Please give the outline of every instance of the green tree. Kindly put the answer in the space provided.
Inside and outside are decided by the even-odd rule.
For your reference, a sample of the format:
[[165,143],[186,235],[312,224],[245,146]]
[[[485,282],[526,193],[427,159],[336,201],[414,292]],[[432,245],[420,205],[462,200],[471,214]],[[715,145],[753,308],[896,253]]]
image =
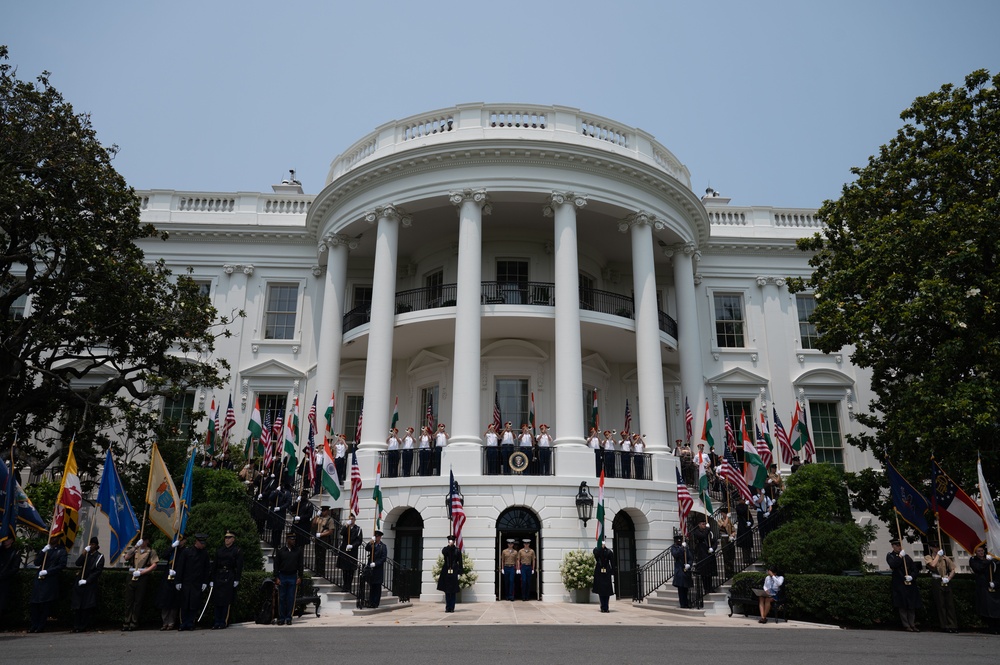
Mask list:
[[[47,466],[74,434],[85,486],[96,481],[93,475],[105,446],[114,443],[123,475],[143,476],[134,459],[145,456],[149,439],[169,439],[175,424],[159,422],[158,398],[179,396],[198,386],[222,386],[226,363],[213,357],[214,343],[227,324],[189,275],[172,275],[162,262],[148,262],[136,241],[167,236],[140,221],[138,197],[111,165],[118,148],[102,146],[87,114],[78,114],[51,84],[45,71],[33,82],[20,81],[8,60],[6,46],[0,48],[0,432],[17,436],[19,449],[33,458],[36,472]],[[120,441],[142,441],[131,449],[119,445]]]
[[[1000,327],[1000,236],[997,232],[1000,206],[1000,77],[981,69],[967,76],[963,86],[948,85],[916,100],[901,115],[904,127],[861,168],[851,169],[857,179],[843,187],[840,199],[825,202],[818,214],[826,226],[822,233],[800,241],[798,247],[811,253],[812,278],[794,283],[793,289],[814,289],[818,303],[812,319],[820,332],[819,347],[828,353],[851,347],[851,360],[858,366],[871,369],[874,400],[857,418],[869,431],[849,438],[852,444],[892,461],[914,484],[929,477],[929,458],[933,453],[958,484],[968,487],[975,483],[977,453],[981,452],[987,479],[1000,479],[1000,339],[996,332]],[[869,500],[877,504],[878,493],[869,492]],[[864,506],[881,514],[879,505]]]

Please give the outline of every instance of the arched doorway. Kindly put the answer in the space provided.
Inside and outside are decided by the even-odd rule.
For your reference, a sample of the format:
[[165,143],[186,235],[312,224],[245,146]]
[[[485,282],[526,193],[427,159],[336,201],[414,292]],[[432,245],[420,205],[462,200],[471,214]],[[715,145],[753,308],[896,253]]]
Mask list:
[[408,580],[408,591],[411,598],[419,597],[421,592],[422,572],[422,552],[423,546],[422,541],[423,521],[421,516],[417,510],[410,508],[403,513],[395,523],[395,533],[393,559],[402,566],[411,570]]
[[635,528],[633,519],[622,509],[617,513],[612,526],[614,538],[613,548],[616,556],[617,579],[615,587],[617,592],[617,598],[633,598],[635,590],[636,550]]
[[[541,583],[541,576],[536,573],[542,568],[541,524],[536,514],[531,510],[521,507],[512,507],[501,513],[497,520],[495,567],[495,593],[497,599],[505,598],[500,562],[501,550],[505,549],[509,538],[515,540],[515,548],[520,549],[525,539],[529,540],[532,547],[536,553],[536,564],[529,587],[528,599],[540,599],[542,594]],[[522,591],[520,582],[515,579],[515,600],[522,600]]]

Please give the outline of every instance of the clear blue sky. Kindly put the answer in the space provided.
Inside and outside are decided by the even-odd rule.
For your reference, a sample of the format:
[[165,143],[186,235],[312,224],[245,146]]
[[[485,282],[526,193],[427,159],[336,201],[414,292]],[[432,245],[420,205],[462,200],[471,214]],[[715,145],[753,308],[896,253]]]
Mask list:
[[838,195],[851,166],[861,165],[900,128],[899,114],[914,99],[979,68],[1000,71],[1000,0],[982,0],[687,2],[657,0],[497,2],[313,1],[284,2],[185,0],[165,2],[36,0],[4,3],[0,11],[0,43],[6,43],[21,78],[32,78],[44,69],[78,112],[90,112],[102,142],[121,146],[115,164],[133,187],[212,191],[267,191],[294,167],[308,194],[321,190],[331,160],[380,123],[465,102],[520,102],[577,107],[650,132],[690,168],[696,193],[711,185],[738,205],[815,206]]

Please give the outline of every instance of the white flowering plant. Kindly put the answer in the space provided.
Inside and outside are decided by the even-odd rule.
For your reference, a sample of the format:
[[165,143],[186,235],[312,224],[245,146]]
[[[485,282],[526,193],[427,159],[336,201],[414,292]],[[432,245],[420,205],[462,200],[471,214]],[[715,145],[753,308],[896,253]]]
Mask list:
[[[460,590],[473,586],[478,579],[478,575],[474,570],[474,563],[471,557],[465,551],[462,554],[462,561],[463,573],[459,575],[459,586]],[[443,555],[440,553],[432,569],[432,575],[435,581],[439,579],[444,563]]]
[[592,553],[584,550],[572,550],[565,553],[560,567],[561,577],[566,590],[578,590],[591,589],[594,581],[595,560]]

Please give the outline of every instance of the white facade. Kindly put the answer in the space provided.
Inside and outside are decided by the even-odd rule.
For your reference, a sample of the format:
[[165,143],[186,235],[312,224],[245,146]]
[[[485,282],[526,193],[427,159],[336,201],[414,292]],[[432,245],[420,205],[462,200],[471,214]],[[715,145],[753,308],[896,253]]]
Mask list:
[[[437,597],[430,571],[449,528],[445,506],[449,469],[461,484],[469,520],[463,538],[480,576],[473,595],[483,601],[496,596],[498,520],[511,507],[537,520],[542,600],[566,600],[558,569],[565,550],[593,547],[594,527],[578,520],[574,499],[582,480],[597,494],[593,453],[585,446],[588,395],[596,388],[602,426],[621,429],[627,399],[635,430],[645,434],[653,480],[609,479],[606,484],[607,530],[622,511],[635,529],[615,543],[634,546],[639,565],[665,548],[677,523],[673,441],[684,436],[684,398],[696,414],[696,440],[708,399],[717,443],[722,441],[725,403],[749,403],[753,414],[775,407],[787,428],[796,398],[807,408],[820,401],[841,443],[840,458],[848,471],[873,465],[870,455],[848,447],[843,439],[858,428],[852,414],[869,402],[869,379],[842,354],[828,355],[803,347],[796,296],[787,292],[786,277],[808,275],[808,256],[795,248],[795,240],[820,229],[813,210],[733,207],[720,197],[701,199],[692,191],[688,171],[668,150],[643,131],[566,107],[467,104],[385,124],[334,159],[323,191],[305,196],[293,185],[271,193],[142,191],[142,219],[171,234],[168,242],[145,241],[147,257],[163,257],[177,272],[191,268],[222,313],[246,312],[217,350],[233,367],[230,390],[196,396],[196,408],[233,395],[242,432],[258,395],[276,393],[299,399],[303,415],[316,395],[321,413],[335,391],[337,431],[354,430],[347,406],[363,397],[364,424],[359,456],[365,487],[360,524],[370,533],[373,508],[370,493],[377,457],[383,450],[395,398],[399,398],[400,428],[422,425],[429,390],[437,422],[446,422],[451,437],[437,477],[382,478],[390,556],[396,544],[395,522],[412,507],[422,520],[422,598]],[[483,437],[501,381],[533,394],[538,423],[549,423],[555,437],[553,476],[483,475]],[[741,318],[721,324],[741,334],[717,334],[720,302],[742,307]],[[279,288],[293,302],[293,317],[274,306]]]

